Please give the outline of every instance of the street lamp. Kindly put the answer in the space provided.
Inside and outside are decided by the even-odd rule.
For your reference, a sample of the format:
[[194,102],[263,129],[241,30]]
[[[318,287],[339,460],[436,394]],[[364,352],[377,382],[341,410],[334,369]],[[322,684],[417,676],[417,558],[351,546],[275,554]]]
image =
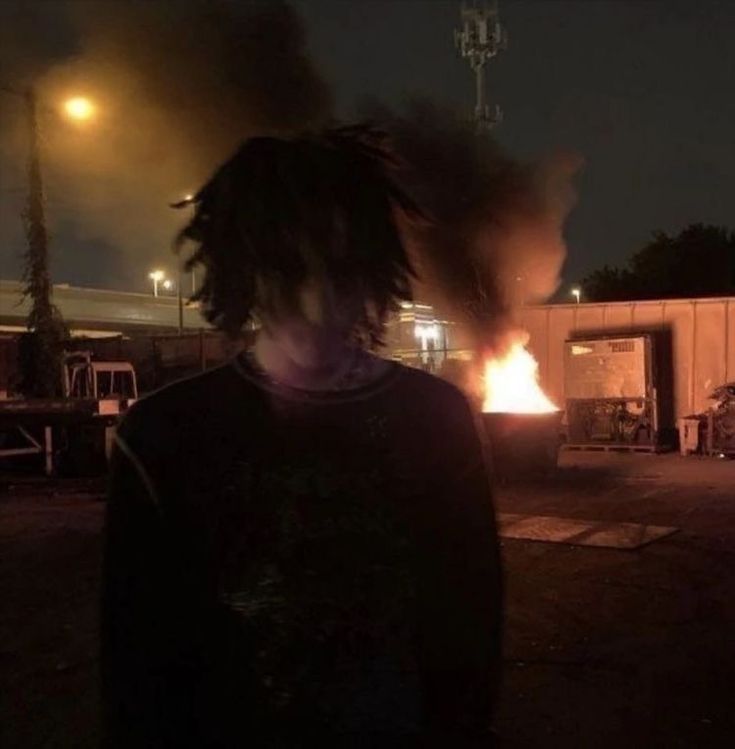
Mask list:
[[154,297],[159,297],[159,285],[165,278],[165,273],[161,270],[155,270],[149,273],[149,277],[153,282],[153,293]]
[[581,288],[579,287],[573,287],[570,292],[573,297],[575,297],[576,303],[579,304],[580,302],[581,292]]
[[[183,300],[182,277],[182,260],[178,257],[177,276],[178,302],[178,329],[179,335],[183,335],[183,311],[184,305]],[[170,204],[170,207],[179,209],[194,205],[196,201],[196,196],[192,193],[187,193],[179,200]],[[191,272],[192,296],[196,293],[196,279],[195,270],[192,266]]]
[[518,276],[514,279],[518,284],[518,301],[521,306],[525,306],[525,299],[524,286],[523,282],[524,280],[522,276]]
[[91,119],[95,113],[95,107],[92,101],[86,97],[82,96],[76,96],[68,99],[64,102],[64,110],[67,116],[72,119],[78,121],[85,121]]
[[[172,207],[184,207],[188,205],[193,205],[195,201],[195,195],[191,193],[186,193],[182,200],[172,205]],[[191,277],[192,297],[196,292],[196,270],[192,267],[190,272]],[[179,268],[179,287],[181,290],[181,283],[180,278],[181,272],[181,268]]]
[[173,287],[173,283],[170,279],[166,279],[162,281],[162,286],[165,291],[170,291]]

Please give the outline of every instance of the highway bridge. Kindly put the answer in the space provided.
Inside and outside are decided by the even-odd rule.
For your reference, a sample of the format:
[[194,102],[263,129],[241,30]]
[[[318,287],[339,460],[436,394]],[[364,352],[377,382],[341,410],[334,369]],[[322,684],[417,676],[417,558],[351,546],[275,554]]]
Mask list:
[[[53,302],[59,309],[65,321],[74,334],[92,337],[109,335],[162,334],[178,331],[178,299],[174,296],[166,296],[76,287],[61,284],[53,286]],[[29,309],[29,300],[22,300],[22,284],[17,281],[0,281],[0,332],[23,332]],[[198,305],[185,305],[183,311],[184,330],[192,331],[210,327],[202,317]]]

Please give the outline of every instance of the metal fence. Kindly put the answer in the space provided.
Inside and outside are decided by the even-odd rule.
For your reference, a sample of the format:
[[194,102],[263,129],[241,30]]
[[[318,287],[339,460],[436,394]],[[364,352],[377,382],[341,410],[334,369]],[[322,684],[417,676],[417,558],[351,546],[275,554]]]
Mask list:
[[78,340],[74,344],[79,350],[90,350],[95,359],[102,361],[129,361],[134,367],[137,374],[139,389],[143,393],[152,391],[177,379],[205,371],[226,361],[234,355],[245,343],[237,344],[222,334],[209,331],[201,331],[194,335]]
[[[126,361],[132,363],[136,371],[140,393],[149,392],[180,378],[201,372],[225,362],[247,343],[245,339],[239,345],[222,334],[211,331],[201,331],[197,334],[187,335],[97,338],[86,338],[74,339],[67,343],[66,350],[90,351],[94,359],[100,361]],[[20,378],[20,366],[18,354],[20,337],[16,335],[0,337],[0,397],[7,397],[18,393]]]

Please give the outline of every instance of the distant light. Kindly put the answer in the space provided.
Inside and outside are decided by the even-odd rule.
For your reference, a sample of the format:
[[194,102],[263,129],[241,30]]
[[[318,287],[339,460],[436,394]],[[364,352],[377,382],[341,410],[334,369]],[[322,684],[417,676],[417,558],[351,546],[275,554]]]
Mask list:
[[64,108],[66,113],[70,118],[81,121],[90,119],[93,115],[95,111],[94,104],[86,97],[79,96],[68,99],[64,104]]
[[574,356],[590,354],[595,352],[595,349],[593,347],[580,345],[572,345],[571,350],[572,355]]
[[431,340],[435,342],[438,342],[440,335],[439,327],[435,324],[431,324],[425,325],[417,324],[414,329],[414,333],[416,338],[422,339],[422,341]]
[[189,193],[184,196],[184,200],[190,202],[194,200],[194,198],[193,194]]
[[571,296],[575,297],[577,303],[581,302],[580,301],[581,295],[581,288],[579,287],[573,287],[571,290]]
[[173,287],[173,282],[169,279],[165,279],[164,281],[163,279],[162,287],[166,290],[171,290]]
[[160,270],[154,270],[149,274],[149,278],[156,282],[161,281],[165,278],[165,273]]

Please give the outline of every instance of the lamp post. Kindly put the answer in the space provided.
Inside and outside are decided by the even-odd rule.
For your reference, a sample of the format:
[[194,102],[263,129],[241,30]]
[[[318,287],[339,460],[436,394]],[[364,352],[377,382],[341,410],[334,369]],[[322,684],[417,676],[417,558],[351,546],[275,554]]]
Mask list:
[[522,276],[516,276],[515,280],[518,285],[517,287],[518,291],[517,295],[518,301],[519,306],[523,307],[525,304],[524,280]]
[[177,292],[178,314],[178,334],[180,337],[183,333],[183,304],[182,281],[182,262],[180,257],[177,257]]
[[[183,311],[184,305],[183,300],[182,277],[182,268],[183,262],[179,256],[177,267],[177,285],[178,307],[178,332],[180,336],[183,334]],[[187,193],[182,199],[169,205],[173,208],[182,208],[191,205],[195,202],[195,196],[191,193]],[[191,269],[192,296],[196,293],[196,278],[194,269]]]
[[155,270],[149,273],[149,277],[153,282],[153,293],[154,297],[159,297],[159,285],[165,278],[165,273],[160,270]]
[[581,292],[581,288],[577,287],[575,287],[571,289],[571,295],[575,298],[576,302],[576,304],[580,304]]
[[[191,289],[192,297],[196,292],[196,271],[193,266],[191,270]],[[195,197],[193,194],[189,193],[190,194],[185,195],[184,199],[186,203],[193,204]],[[181,284],[178,285],[181,286]]]

